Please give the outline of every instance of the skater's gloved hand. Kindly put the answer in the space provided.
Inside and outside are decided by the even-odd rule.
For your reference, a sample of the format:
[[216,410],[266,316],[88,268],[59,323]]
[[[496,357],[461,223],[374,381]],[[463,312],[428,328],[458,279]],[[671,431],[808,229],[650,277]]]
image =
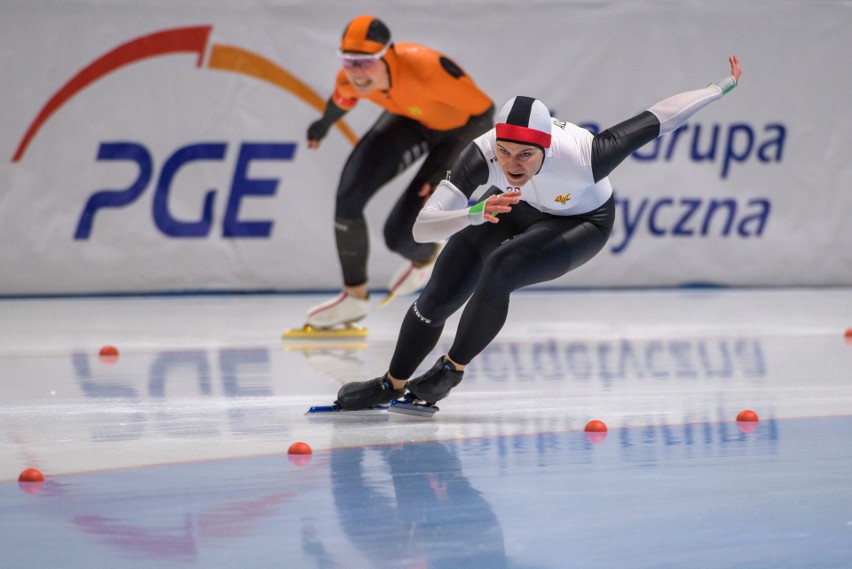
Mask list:
[[318,148],[322,139],[326,136],[331,125],[322,119],[313,122],[309,127],[307,131],[308,148]]
[[347,110],[340,107],[334,102],[334,96],[328,100],[322,117],[311,124],[308,129],[307,133],[308,147],[314,149],[319,147],[321,141],[327,134],[332,125],[345,115]]

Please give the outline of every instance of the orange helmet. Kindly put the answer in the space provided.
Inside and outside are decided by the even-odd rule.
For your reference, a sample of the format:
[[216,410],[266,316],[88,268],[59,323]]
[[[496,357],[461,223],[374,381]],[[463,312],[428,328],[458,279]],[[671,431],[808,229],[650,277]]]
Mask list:
[[344,30],[339,49],[340,54],[360,54],[372,56],[378,58],[383,55],[391,44],[391,34],[386,25],[380,20],[372,16],[362,15],[351,20]]

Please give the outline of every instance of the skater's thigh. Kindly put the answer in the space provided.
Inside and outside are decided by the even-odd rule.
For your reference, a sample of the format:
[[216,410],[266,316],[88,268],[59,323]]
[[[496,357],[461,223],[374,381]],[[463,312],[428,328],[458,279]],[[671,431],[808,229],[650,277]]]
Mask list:
[[544,220],[535,223],[522,233],[501,245],[485,260],[479,285],[484,291],[493,290],[496,294],[508,292],[530,285],[551,281],[584,264],[602,250],[610,234],[588,220],[567,217]]
[[450,238],[445,248],[436,261],[434,270],[418,301],[418,309],[428,317],[441,321],[462,306],[473,293],[482,271],[484,260],[506,237],[505,233],[495,225],[489,224],[484,226],[469,227]]
[[422,184],[411,184],[396,201],[386,219],[383,232],[386,243],[391,250],[397,250],[401,248],[399,244],[403,243],[413,245],[412,229],[417,217],[425,202],[425,198],[417,194],[422,187]]
[[421,127],[414,121],[385,112],[377,122],[360,140],[348,158],[342,172],[337,194],[337,217],[345,219],[358,219],[367,201],[383,186],[407,167],[415,154],[419,156],[426,149]]
[[420,193],[423,188],[424,184],[437,185],[454,163],[456,157],[463,147],[465,143],[455,136],[432,148],[423,163],[393,207],[385,222],[384,231],[385,241],[390,249],[402,252],[402,249],[414,250],[416,248],[411,234],[414,223],[428,196],[421,196]]

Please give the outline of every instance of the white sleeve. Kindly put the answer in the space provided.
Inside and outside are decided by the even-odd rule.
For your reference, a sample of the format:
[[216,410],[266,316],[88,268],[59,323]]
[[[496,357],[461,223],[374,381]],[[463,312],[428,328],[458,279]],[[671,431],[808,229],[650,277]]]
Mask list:
[[484,202],[480,202],[472,207],[468,207],[467,197],[453,184],[447,180],[442,180],[419,214],[413,227],[413,236],[416,241],[422,243],[436,242],[446,239],[457,232],[471,225],[478,225],[484,223]]
[[660,135],[673,131],[682,125],[694,114],[714,101],[720,98],[736,86],[736,82],[731,75],[716,83],[712,83],[706,88],[678,94],[659,102],[647,109],[657,117],[660,123]]

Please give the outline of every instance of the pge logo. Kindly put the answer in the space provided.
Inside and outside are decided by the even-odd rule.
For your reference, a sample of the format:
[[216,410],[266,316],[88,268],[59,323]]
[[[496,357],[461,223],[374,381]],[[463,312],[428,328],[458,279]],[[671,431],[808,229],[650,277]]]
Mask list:
[[[43,125],[69,101],[90,85],[116,70],[147,59],[179,53],[198,54],[196,67],[209,69],[240,74],[272,84],[290,93],[320,112],[324,110],[325,100],[309,87],[286,70],[258,54],[234,46],[214,44],[207,49],[212,26],[196,26],[159,31],[124,43],[97,58],[75,75],[48,100],[24,134],[11,161],[18,162],[23,159],[29,146]],[[172,182],[179,171],[188,164],[199,161],[223,161],[228,144],[220,142],[201,142],[185,145],[171,153],[164,161],[158,173],[153,155],[145,145],[137,142],[112,141],[100,143],[96,161],[126,161],[135,164],[139,172],[132,184],[125,188],[99,190],[90,195],[80,215],[74,236],[78,240],[86,240],[91,236],[96,215],[103,208],[122,208],[136,201],[149,187],[153,186],[152,217],[158,230],[169,237],[207,237],[212,227],[215,190],[208,190],[202,203],[200,219],[190,222],[179,220],[172,215],[169,208],[169,196]],[[241,201],[248,196],[274,196],[278,185],[278,179],[252,179],[248,177],[250,162],[258,160],[293,160],[296,144],[291,142],[245,143],[240,144],[222,224],[222,236],[228,238],[253,237],[269,237],[273,223],[269,220],[242,221],[238,217]],[[358,138],[342,120],[336,125],[353,144]]]

